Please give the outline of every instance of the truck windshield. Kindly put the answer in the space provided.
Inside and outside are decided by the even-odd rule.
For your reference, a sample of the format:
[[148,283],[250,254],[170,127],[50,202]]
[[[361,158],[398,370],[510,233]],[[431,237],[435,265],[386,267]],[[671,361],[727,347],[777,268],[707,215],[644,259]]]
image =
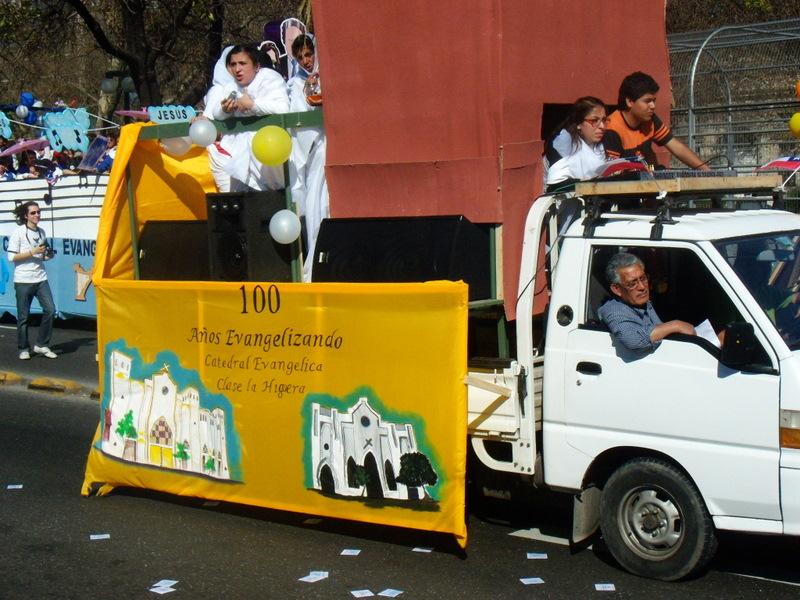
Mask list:
[[724,240],[714,243],[718,250],[731,266],[776,327],[780,334],[792,350],[800,349],[800,275],[800,230],[750,237]]

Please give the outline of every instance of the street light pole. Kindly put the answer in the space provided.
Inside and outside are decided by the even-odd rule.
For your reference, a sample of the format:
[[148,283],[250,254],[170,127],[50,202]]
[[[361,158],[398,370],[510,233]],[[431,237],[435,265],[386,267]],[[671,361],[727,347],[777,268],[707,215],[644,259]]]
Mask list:
[[[127,70],[111,70],[105,72],[104,78],[101,81],[101,90],[105,93],[114,95],[114,102],[113,106],[115,109],[119,102],[120,96],[122,97],[123,107],[126,111],[130,109],[130,100],[131,94],[135,89],[135,84]],[[123,124],[131,121],[126,115],[123,119]]]

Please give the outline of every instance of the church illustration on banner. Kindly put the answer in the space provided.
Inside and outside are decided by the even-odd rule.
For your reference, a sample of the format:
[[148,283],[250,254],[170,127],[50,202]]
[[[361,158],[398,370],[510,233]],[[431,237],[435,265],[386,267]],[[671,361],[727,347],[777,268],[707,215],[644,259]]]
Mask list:
[[313,477],[313,488],[327,494],[375,499],[418,500],[430,497],[424,485],[434,485],[438,478],[427,457],[418,451],[413,425],[409,423],[394,423],[385,421],[370,405],[367,397],[362,397],[345,412],[315,402],[311,402],[311,466]]
[[226,413],[220,407],[210,410],[200,407],[200,391],[193,386],[178,390],[166,364],[159,370],[143,380],[131,379],[132,358],[115,349],[110,355],[110,399],[103,413],[103,430],[101,449],[105,453],[125,461],[230,480],[225,428]]

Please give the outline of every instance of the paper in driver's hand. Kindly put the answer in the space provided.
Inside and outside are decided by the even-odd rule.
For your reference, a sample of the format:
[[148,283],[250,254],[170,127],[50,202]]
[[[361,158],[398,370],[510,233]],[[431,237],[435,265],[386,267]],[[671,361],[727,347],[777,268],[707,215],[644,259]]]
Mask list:
[[696,335],[705,339],[713,344],[717,347],[722,347],[718,337],[710,323],[708,319],[707,319],[695,327]]

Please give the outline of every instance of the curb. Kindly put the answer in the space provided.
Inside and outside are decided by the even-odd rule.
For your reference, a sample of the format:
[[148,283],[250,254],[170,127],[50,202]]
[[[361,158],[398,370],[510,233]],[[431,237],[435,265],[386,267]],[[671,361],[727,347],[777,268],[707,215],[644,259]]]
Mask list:
[[73,381],[67,380],[47,378],[46,376],[41,378],[36,378],[30,381],[27,387],[30,389],[47,391],[76,393],[82,390],[83,386]]
[[82,384],[72,380],[44,377],[38,377],[26,382],[24,377],[14,372],[0,371],[0,385],[23,385],[31,390],[71,394],[77,394],[83,392],[89,394],[90,398],[97,400],[100,399],[99,389],[87,387]]
[[23,382],[22,377],[15,373],[7,372],[0,372],[0,383],[7,385],[17,385]]

